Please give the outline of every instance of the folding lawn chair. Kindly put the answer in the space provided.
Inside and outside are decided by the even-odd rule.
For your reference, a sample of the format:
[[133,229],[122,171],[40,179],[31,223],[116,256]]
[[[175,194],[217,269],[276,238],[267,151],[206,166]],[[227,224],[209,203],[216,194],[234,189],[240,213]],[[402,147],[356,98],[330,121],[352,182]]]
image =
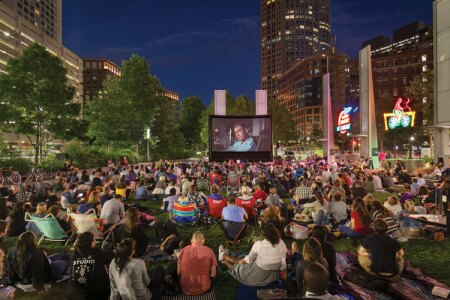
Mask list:
[[227,202],[226,203],[226,198],[224,197],[220,199],[215,199],[211,197],[208,197],[207,202],[206,218],[207,228],[209,228],[209,224],[211,219],[213,221],[213,225],[215,225],[219,223],[222,217],[222,211],[225,206],[226,206]]
[[227,194],[233,193],[231,194],[238,193],[240,190],[240,184],[241,178],[239,174],[234,172],[230,172],[227,177]]
[[73,222],[75,228],[73,233],[76,235],[86,232],[90,232],[93,234],[96,241],[102,241],[102,250],[106,244],[109,240],[113,239],[113,234],[114,226],[109,227],[105,232],[102,232],[102,225],[99,219],[95,213],[95,209],[90,209],[84,214],[72,214],[68,213]]
[[74,233],[69,237],[58,222],[58,221],[53,214],[49,214],[42,218],[36,217],[27,212],[25,215],[25,221],[34,223],[42,234],[41,238],[39,239],[38,244],[39,245],[46,240],[50,241],[61,242],[65,242],[66,247],[71,239],[72,240],[74,236]]
[[227,220],[222,220],[220,224],[223,231],[224,231],[227,242],[225,243],[225,247],[231,246],[234,250],[235,249],[235,245],[240,242],[240,241],[245,235],[247,227],[247,223],[245,222],[235,222]]

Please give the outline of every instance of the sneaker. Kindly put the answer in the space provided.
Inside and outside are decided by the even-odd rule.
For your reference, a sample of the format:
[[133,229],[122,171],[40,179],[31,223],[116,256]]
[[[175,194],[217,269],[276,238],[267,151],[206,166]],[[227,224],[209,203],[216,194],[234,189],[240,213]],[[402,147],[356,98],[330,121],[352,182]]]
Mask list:
[[225,260],[224,259],[224,256],[225,250],[223,245],[220,245],[219,248],[218,260],[221,261]]
[[404,242],[408,242],[408,238],[401,236],[403,237],[401,237],[397,239],[399,243],[400,241],[401,243]]

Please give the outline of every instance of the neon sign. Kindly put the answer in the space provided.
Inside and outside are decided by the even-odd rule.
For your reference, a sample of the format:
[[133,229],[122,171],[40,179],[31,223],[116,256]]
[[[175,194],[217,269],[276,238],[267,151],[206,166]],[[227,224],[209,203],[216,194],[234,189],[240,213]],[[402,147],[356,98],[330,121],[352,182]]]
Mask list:
[[353,112],[356,112],[358,108],[348,107],[346,107],[340,112],[337,125],[336,130],[341,133],[344,134],[349,130],[351,129],[351,118],[350,114]]
[[415,116],[416,112],[411,110],[409,104],[411,100],[408,98],[404,99],[402,98],[398,98],[392,113],[384,113],[385,130],[400,128],[414,127]]

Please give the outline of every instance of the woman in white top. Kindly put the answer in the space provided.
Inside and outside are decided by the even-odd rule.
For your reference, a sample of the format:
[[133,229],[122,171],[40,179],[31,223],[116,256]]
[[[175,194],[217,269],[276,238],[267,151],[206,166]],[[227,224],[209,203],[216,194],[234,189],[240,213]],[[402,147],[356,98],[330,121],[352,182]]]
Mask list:
[[316,192],[314,196],[311,197],[311,202],[305,203],[303,206],[304,210],[302,212],[303,215],[310,216],[313,212],[317,213],[321,210],[326,211],[324,210],[328,210],[328,203],[324,198],[322,194],[318,192]]
[[286,271],[286,254],[287,250],[286,246],[282,240],[279,230],[272,224],[267,224],[264,228],[264,235],[265,239],[261,241],[257,241],[253,246],[249,254],[243,259],[239,259],[231,256],[225,253],[223,247],[219,247],[219,260],[223,262],[228,268],[231,275],[244,285],[251,286],[264,286],[277,280],[279,276],[279,271]]
[[399,214],[402,210],[403,209],[399,201],[398,197],[394,196],[390,196],[384,203],[384,207],[385,207],[391,211],[395,216],[399,215]]
[[127,238],[117,245],[115,258],[111,263],[109,267],[109,274],[111,291],[110,300],[151,300],[153,294],[158,294],[160,297],[163,275],[164,277],[164,270],[160,267],[157,268],[152,275],[152,279],[148,276],[146,264],[143,260],[133,258],[135,251],[135,240]]

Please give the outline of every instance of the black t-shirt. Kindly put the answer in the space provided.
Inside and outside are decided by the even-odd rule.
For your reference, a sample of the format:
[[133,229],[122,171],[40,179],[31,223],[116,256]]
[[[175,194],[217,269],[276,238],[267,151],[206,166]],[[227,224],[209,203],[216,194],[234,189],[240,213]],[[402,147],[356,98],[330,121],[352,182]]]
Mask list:
[[384,234],[372,234],[364,239],[361,243],[362,247],[363,247],[370,253],[372,262],[371,267],[371,271],[375,273],[385,273],[396,274],[398,271],[396,260],[396,253],[402,249],[399,242]]
[[108,300],[110,293],[109,279],[107,271],[108,266],[113,257],[113,254],[99,249],[88,247],[90,248],[79,248],[71,255],[70,266],[70,276],[68,293],[82,294],[80,298],[87,300],[101,299]]

